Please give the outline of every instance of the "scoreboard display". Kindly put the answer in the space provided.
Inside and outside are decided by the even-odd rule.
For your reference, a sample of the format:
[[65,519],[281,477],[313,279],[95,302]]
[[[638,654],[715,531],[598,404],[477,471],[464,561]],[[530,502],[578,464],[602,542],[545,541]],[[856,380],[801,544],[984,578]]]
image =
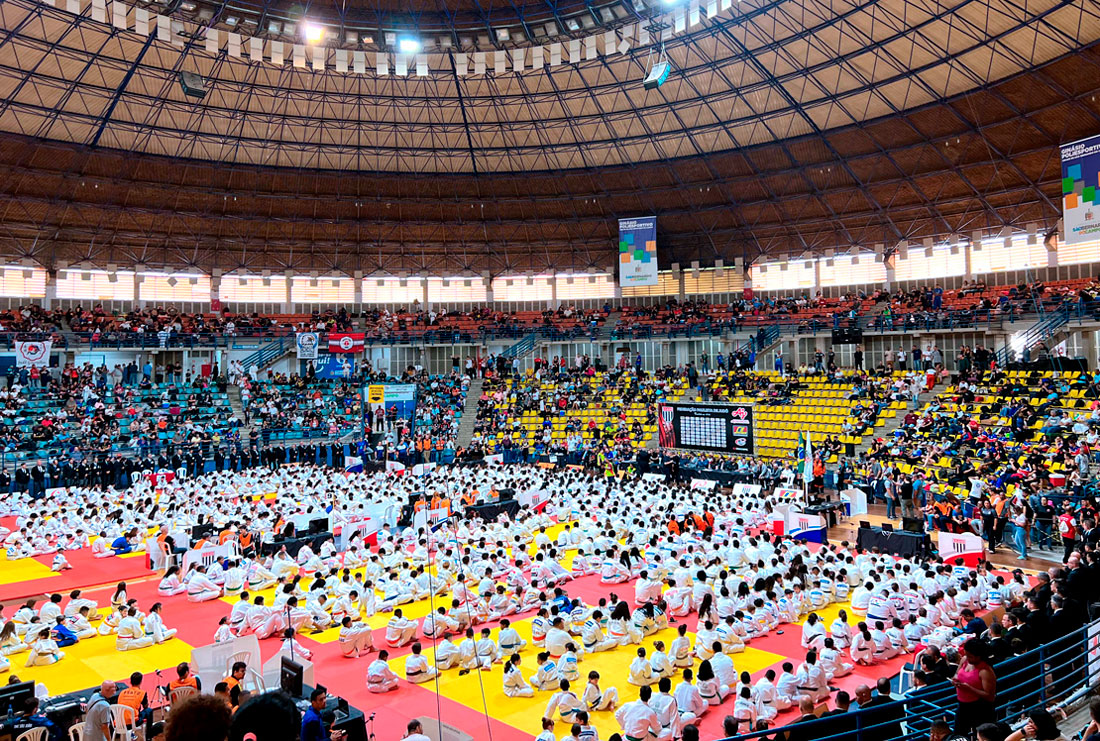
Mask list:
[[659,443],[661,447],[724,453],[751,455],[755,454],[752,404],[685,403],[660,403],[658,419]]

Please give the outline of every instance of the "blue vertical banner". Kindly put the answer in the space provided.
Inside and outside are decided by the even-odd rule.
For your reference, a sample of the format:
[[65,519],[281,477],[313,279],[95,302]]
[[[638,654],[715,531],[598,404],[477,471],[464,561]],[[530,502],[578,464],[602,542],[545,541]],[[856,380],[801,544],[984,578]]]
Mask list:
[[1063,222],[1066,245],[1100,240],[1100,135],[1063,145],[1060,149],[1062,173]]
[[625,287],[658,285],[658,273],[656,223],[656,216],[619,219],[619,264],[620,286]]

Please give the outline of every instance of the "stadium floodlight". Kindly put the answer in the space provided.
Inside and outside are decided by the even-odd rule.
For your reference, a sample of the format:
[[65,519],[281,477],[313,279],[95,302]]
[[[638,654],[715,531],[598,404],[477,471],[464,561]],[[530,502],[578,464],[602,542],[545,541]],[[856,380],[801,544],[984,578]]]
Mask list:
[[306,41],[312,44],[317,44],[323,41],[325,34],[325,29],[320,25],[312,23],[306,23],[303,30]]
[[406,54],[417,54],[421,49],[421,43],[418,39],[410,37],[403,37],[398,40],[398,48],[401,53]]

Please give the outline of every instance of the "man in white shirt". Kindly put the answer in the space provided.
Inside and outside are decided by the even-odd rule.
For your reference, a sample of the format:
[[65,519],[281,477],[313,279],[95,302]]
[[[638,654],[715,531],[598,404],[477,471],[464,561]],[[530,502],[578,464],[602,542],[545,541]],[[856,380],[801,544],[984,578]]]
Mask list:
[[367,690],[372,693],[384,693],[398,689],[398,677],[390,668],[387,662],[389,656],[388,651],[383,650],[379,652],[378,658],[369,665],[367,671]]
[[405,736],[403,737],[404,741],[431,741],[430,737],[424,734],[420,721],[414,719],[408,722]]
[[646,604],[655,603],[660,599],[662,591],[662,584],[657,581],[649,579],[648,572],[644,569],[640,574],[635,586],[635,603],[640,606]]
[[623,731],[624,738],[628,741],[646,741],[651,738],[660,738],[663,731],[656,713],[648,704],[652,696],[652,689],[649,685],[640,687],[639,700],[624,705],[616,712],[615,717]]

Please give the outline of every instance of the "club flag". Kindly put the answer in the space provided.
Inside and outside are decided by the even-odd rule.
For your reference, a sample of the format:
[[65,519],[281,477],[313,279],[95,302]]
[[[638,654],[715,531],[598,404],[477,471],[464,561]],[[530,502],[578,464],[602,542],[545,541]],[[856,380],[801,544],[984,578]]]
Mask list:
[[352,472],[361,472],[364,470],[362,457],[356,456],[347,456],[345,459],[345,472],[351,473]]
[[431,525],[430,529],[432,533],[438,532],[441,529],[450,525],[450,517],[445,517],[435,523]]
[[16,367],[48,367],[52,345],[52,340],[44,341],[15,341]]
[[328,338],[328,349],[330,353],[354,353],[362,351],[365,346],[365,333],[329,333]]
[[810,435],[807,431],[805,437],[804,454],[802,468],[802,477],[804,482],[807,486],[812,482],[813,478],[814,461],[812,451],[812,445]]

